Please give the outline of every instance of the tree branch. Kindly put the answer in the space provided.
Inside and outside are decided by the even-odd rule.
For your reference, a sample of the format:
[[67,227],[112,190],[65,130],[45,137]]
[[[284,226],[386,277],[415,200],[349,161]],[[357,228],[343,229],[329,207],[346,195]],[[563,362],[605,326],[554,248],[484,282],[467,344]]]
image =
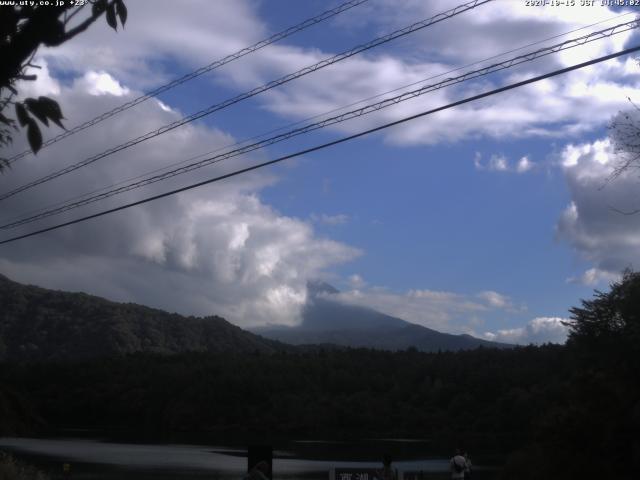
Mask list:
[[[81,23],[77,26],[70,30],[66,32],[54,46],[56,46],[67,41],[71,39],[77,35],[83,32],[101,16],[106,10],[106,9],[96,13],[92,13],[91,16],[86,19]],[[113,1],[109,3],[113,3]]]
[[83,9],[85,5],[82,5],[78,7],[70,15],[69,14],[67,18],[65,18],[65,25],[78,13]]
[[625,211],[621,210],[609,205],[609,209],[617,213],[627,216],[635,215],[639,213],[640,213],[640,209],[637,209],[629,211]]

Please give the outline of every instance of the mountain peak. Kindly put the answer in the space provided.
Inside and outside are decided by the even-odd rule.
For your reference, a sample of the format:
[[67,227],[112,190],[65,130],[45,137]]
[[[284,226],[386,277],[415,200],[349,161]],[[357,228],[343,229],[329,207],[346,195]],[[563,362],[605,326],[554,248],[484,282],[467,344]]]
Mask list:
[[268,326],[253,330],[264,337],[295,345],[308,344],[331,344],[341,346],[375,348],[390,350],[403,350],[412,346],[422,351],[433,352],[440,350],[452,351],[476,348],[480,346],[499,348],[505,348],[510,346],[480,339],[467,335],[456,335],[439,332],[380,312],[372,308],[343,302],[337,294],[338,290],[325,282],[316,281],[307,283],[308,300],[302,311],[302,322],[296,326]]
[[310,297],[316,297],[322,294],[336,294],[341,293],[336,288],[329,284],[323,281],[316,280],[312,280],[307,282],[307,292]]

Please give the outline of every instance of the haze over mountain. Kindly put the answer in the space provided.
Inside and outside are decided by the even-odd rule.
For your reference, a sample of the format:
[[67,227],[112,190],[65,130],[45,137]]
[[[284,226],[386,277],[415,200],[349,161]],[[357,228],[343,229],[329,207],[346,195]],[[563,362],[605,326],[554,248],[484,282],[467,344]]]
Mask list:
[[511,345],[483,340],[465,334],[457,335],[444,333],[403,320],[365,307],[346,304],[331,297],[340,292],[329,284],[318,282],[308,284],[308,301],[303,310],[301,323],[297,326],[269,326],[251,329],[255,333],[268,338],[295,345],[312,344],[334,344],[344,346],[399,350],[414,347],[420,351],[431,352],[441,350],[455,351],[476,348],[480,346],[503,348],[511,347]]
[[256,351],[267,353],[288,348],[273,341],[259,337],[240,328],[217,316],[203,317],[187,317],[131,303],[118,303],[83,293],[72,293],[19,284],[0,275],[0,361],[81,359],[93,357],[116,356],[138,352],[151,352],[169,354],[191,351],[218,353],[225,352],[247,353]]

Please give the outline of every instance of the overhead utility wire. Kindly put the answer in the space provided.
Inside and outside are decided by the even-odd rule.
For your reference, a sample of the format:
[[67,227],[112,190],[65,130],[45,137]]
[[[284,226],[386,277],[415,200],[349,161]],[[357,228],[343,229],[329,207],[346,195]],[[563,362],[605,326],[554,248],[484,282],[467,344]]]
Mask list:
[[53,173],[0,195],[0,201],[16,194],[66,174],[130,147],[160,135],[222,109],[303,76],[395,39],[409,34],[494,0],[473,0],[442,13],[413,24],[331,57],[287,75],[220,103],[211,106],[198,112],[112,148],[72,165],[66,167]]
[[[44,142],[41,149],[55,143],[76,133],[86,129],[160,94],[231,62],[290,36],[296,33],[326,20],[370,0],[350,0],[334,8],[326,11],[256,43],[224,57],[172,81],[119,106],[96,117],[72,128]],[[32,153],[32,150],[26,150],[8,159],[10,164]]]
[[[266,140],[242,147],[195,163],[118,188],[71,203],[62,202],[63,206],[56,208],[51,208],[41,213],[0,226],[0,230],[13,228],[61,213],[148,185],[218,162],[279,142],[304,133],[338,123],[382,109],[438,89],[492,73],[554,53],[578,46],[638,27],[638,20],[595,32],[523,55],[456,77],[447,79],[442,82],[422,87],[418,89],[333,117],[270,138]],[[200,158],[202,154],[191,158]],[[79,197],[86,197],[91,194],[86,194]]]
[[248,145],[160,174],[74,202],[66,204],[60,207],[50,209],[38,214],[0,226],[1,230],[11,229],[83,206],[182,174],[277,143],[299,135],[368,114],[420,96],[433,91],[493,73],[552,54],[630,30],[640,27],[640,20],[635,20],[547,47],[506,60],[459,76],[446,79],[436,84],[426,85],[414,90],[332,117],[269,138],[265,140]]
[[345,137],[290,154],[265,162],[193,184],[127,204],[49,227],[0,241],[0,245],[5,244],[44,233],[99,217],[186,191],[278,163],[283,161],[330,147],[425,116],[513,89],[595,64],[635,52],[640,50],[640,46],[636,46],[621,51],[584,62],[502,87],[439,107],[391,122]]
[[530,43],[475,62],[470,63],[393,89],[385,91],[333,109],[293,122],[281,126],[253,136],[208,151],[171,164],[124,179],[112,184],[101,187],[94,190],[65,199],[48,206],[36,208],[7,218],[3,221],[9,222],[59,206],[124,184],[177,166],[182,165],[208,155],[253,141],[304,123],[354,106],[425,82],[467,68],[534,46],[598,25],[632,14],[634,12],[628,12],[553,36]]

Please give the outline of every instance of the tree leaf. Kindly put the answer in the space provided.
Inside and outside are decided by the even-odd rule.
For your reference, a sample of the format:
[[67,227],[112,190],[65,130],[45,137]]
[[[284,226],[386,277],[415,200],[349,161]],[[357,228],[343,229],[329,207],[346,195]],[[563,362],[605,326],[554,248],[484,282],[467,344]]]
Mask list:
[[47,126],[49,125],[46,113],[42,107],[39,101],[32,98],[27,98],[24,103],[30,112],[43,123]]
[[33,74],[27,75],[21,75],[23,74],[16,76],[17,79],[29,81],[34,81],[37,79],[37,75]]
[[35,155],[40,149],[42,145],[42,135],[39,128],[37,124],[34,120],[30,118],[28,123],[27,134],[27,138],[31,148]]
[[29,121],[31,121],[31,119],[28,114],[23,104],[21,103],[16,103],[15,106],[16,115],[20,124],[22,127],[26,126]]
[[127,19],[128,11],[126,5],[125,5],[123,0],[115,0],[116,13],[117,13],[120,19],[123,28],[125,24]]
[[40,35],[45,46],[57,46],[61,44],[64,38],[65,34],[65,27],[62,21],[55,19],[50,19],[42,24],[41,31]]
[[60,122],[63,118],[62,112],[57,102],[47,97],[41,96],[37,99],[41,109],[45,113],[46,117],[62,128],[65,129],[64,125]]
[[115,7],[114,3],[110,3],[107,7],[106,14],[106,18],[107,22],[113,29],[117,31],[117,27],[116,14]]

